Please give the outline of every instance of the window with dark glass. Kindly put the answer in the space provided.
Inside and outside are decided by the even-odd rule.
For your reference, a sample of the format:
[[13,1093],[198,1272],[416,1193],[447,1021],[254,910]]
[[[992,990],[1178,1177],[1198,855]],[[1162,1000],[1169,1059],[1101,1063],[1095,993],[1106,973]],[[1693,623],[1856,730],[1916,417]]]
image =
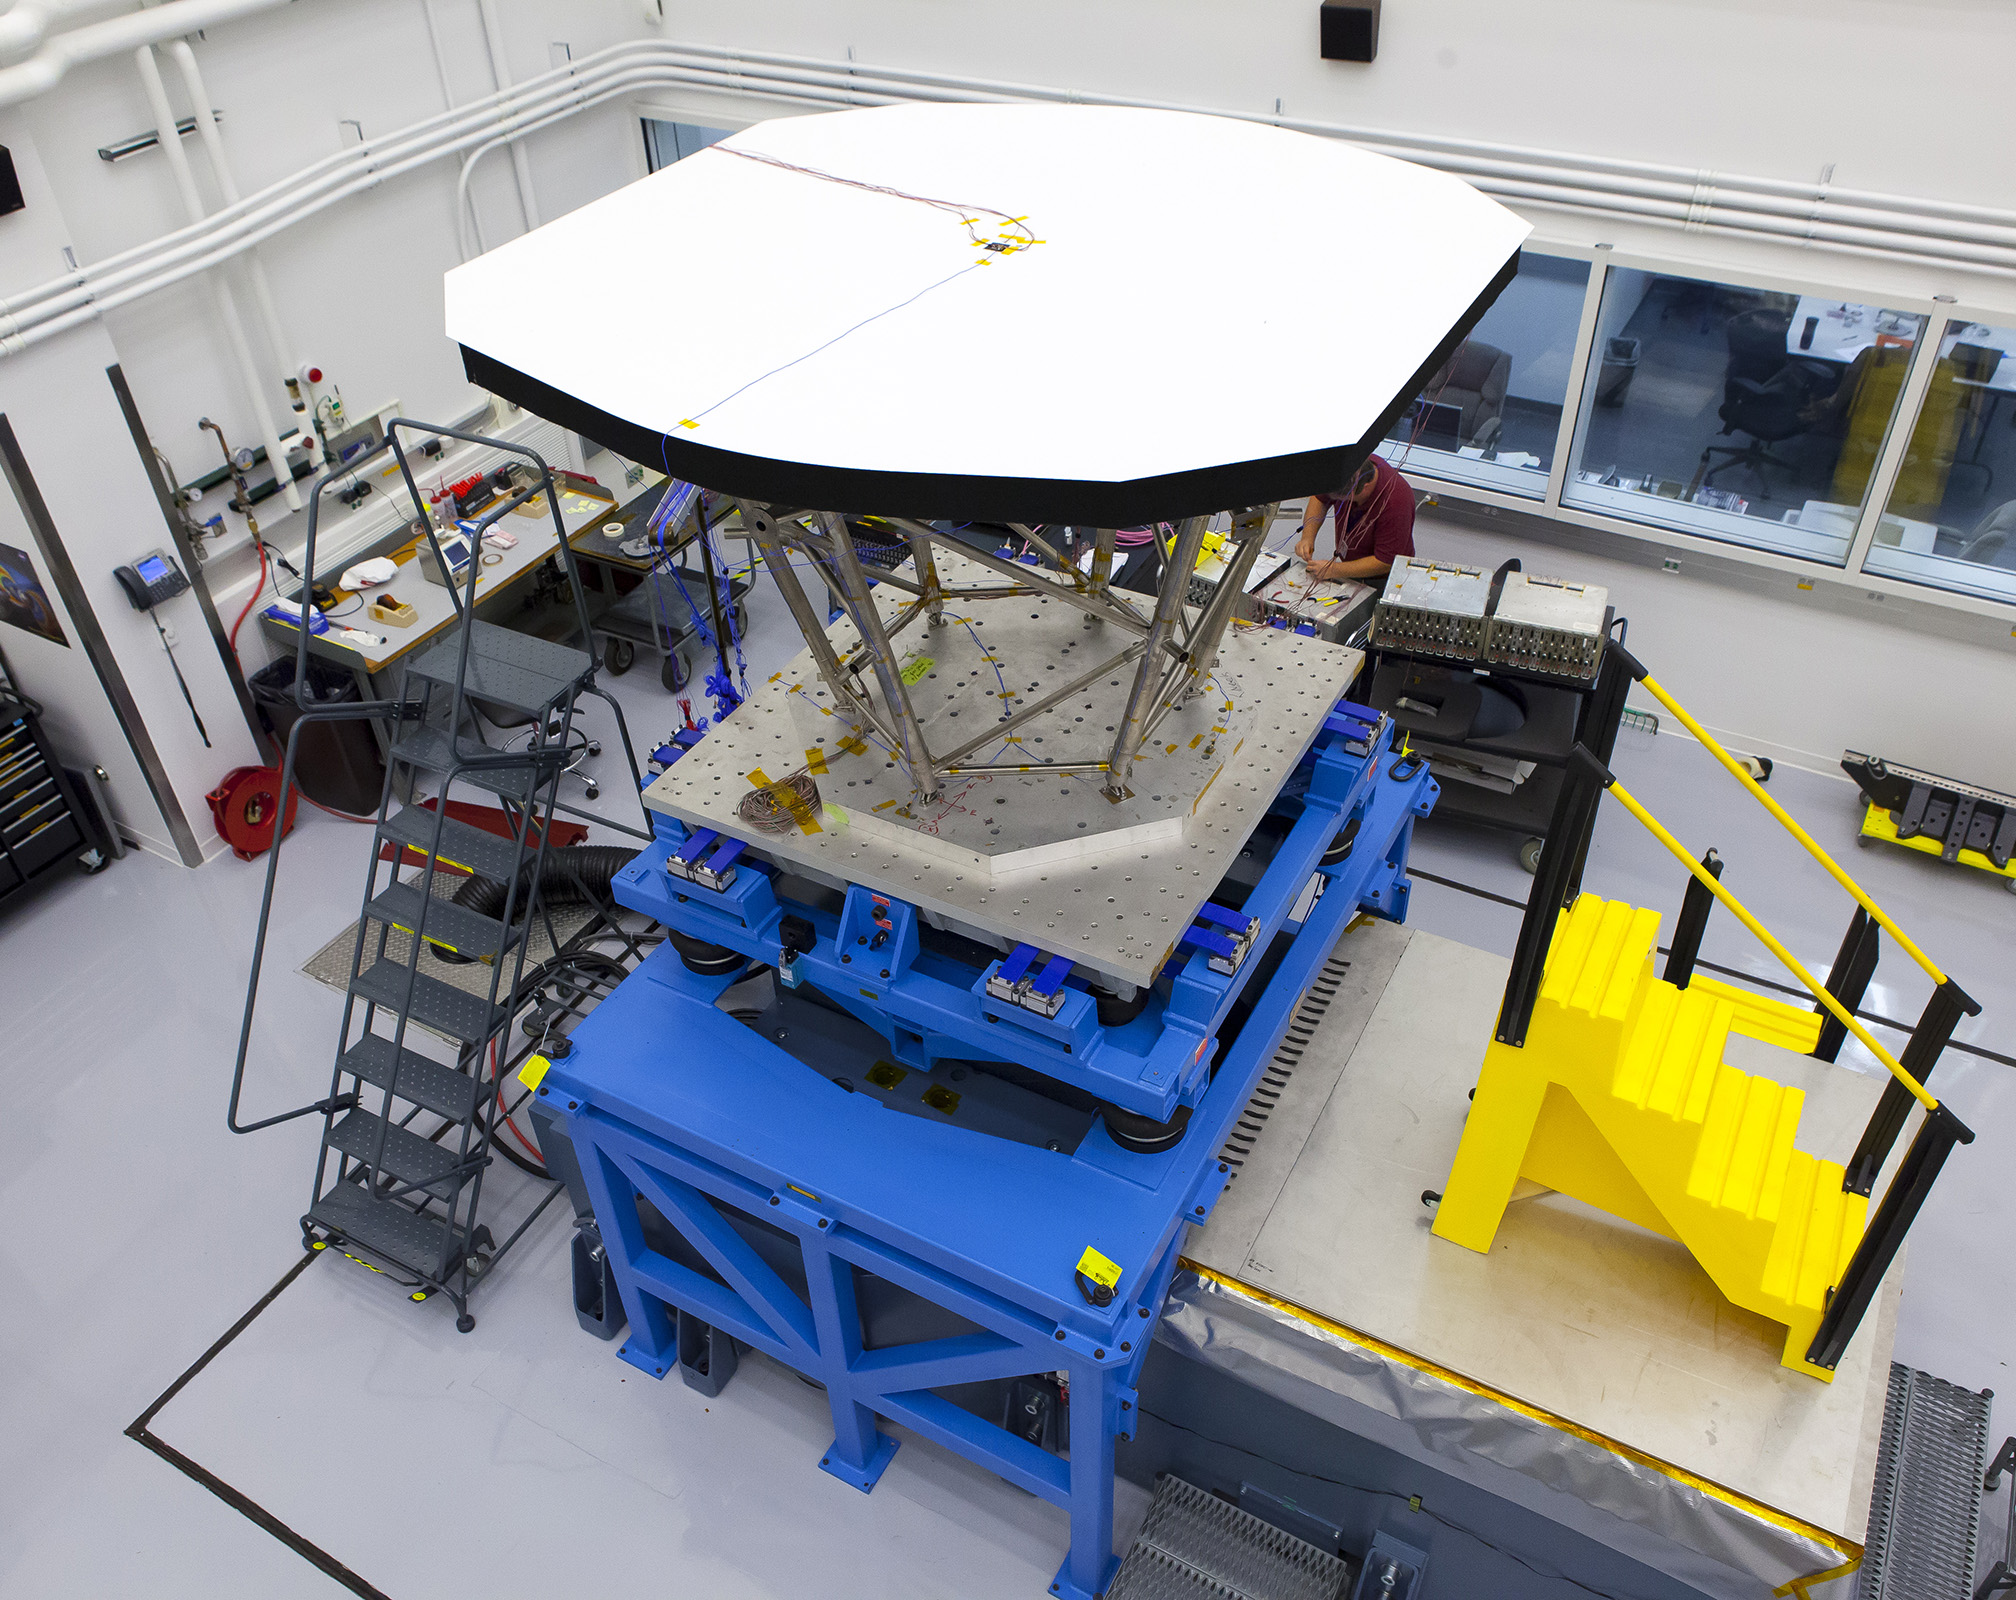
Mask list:
[[1571,506],[1842,566],[1925,319],[1878,306],[1615,267],[1607,274],[1577,426],[1577,443],[1561,499]]
[[1522,251],[1516,275],[1452,357],[1439,369],[1379,447],[1379,454],[1403,470],[1539,499],[1544,493],[1558,438],[1589,271],[1588,262]]
[[1946,321],[1933,369],[1903,458],[1863,569],[1910,581],[1995,598],[2016,600],[2016,328],[1956,319]]

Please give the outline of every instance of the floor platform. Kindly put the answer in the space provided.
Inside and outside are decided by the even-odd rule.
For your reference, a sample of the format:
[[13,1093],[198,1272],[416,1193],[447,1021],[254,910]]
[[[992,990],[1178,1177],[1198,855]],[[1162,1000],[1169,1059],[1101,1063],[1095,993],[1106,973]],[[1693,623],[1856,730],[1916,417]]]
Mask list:
[[[1502,957],[1384,923],[1347,933],[1338,953],[1351,957],[1350,987],[1310,1042],[1237,1181],[1185,1251],[1191,1263],[1157,1336],[1348,1429],[1556,1518],[1705,1594],[1752,1595],[1859,1560],[1895,1329],[1901,1262],[1829,1385],[1779,1366],[1783,1328],[1731,1305],[1678,1243],[1547,1191],[1514,1202],[1487,1257],[1433,1237],[1422,1191],[1439,1190],[1451,1167],[1509,964]],[[1882,1087],[1876,1079],[1740,1037],[1730,1044],[1730,1063],[1806,1090],[1800,1147],[1838,1156],[1851,1148]]]

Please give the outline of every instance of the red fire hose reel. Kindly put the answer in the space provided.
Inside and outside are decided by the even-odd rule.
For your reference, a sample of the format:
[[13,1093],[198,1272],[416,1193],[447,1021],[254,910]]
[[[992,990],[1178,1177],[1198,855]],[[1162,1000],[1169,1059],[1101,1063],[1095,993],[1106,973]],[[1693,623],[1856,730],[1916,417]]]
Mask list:
[[[216,823],[217,830],[240,860],[251,861],[273,845],[282,774],[275,768],[248,766],[232,770],[206,798]],[[291,833],[299,800],[298,789],[289,793],[284,830]]]

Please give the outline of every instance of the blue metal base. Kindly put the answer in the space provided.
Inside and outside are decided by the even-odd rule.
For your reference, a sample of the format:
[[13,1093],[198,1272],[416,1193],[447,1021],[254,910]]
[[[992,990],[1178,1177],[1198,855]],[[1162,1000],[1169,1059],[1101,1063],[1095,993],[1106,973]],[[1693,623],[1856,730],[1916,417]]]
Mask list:
[[841,1441],[837,1436],[820,1463],[821,1469],[866,1494],[871,1491],[899,1448],[899,1441],[877,1432],[874,1436],[875,1446],[864,1468],[857,1468],[844,1458]]
[[[928,1070],[937,1059],[1016,1063],[1152,1119],[1191,1109],[1180,1143],[1152,1155],[1124,1148],[1098,1118],[1069,1150],[976,1132],[952,1116],[901,1115],[868,1094],[850,1092],[714,1004],[734,978],[697,976],[665,944],[586,1019],[537,1092],[572,1141],[630,1325],[622,1358],[661,1379],[678,1364],[678,1318],[698,1319],[823,1384],[836,1430],[821,1469],[868,1491],[896,1449],[875,1419],[897,1421],[1070,1512],[1071,1550],[1051,1593],[1091,1600],[1111,1581],[1114,1441],[1134,1435],[1137,1376],[1188,1225],[1205,1220],[1229,1176],[1218,1155],[1314,974],[1357,912],[1404,917],[1411,827],[1436,796],[1424,763],[1396,760],[1383,725],[1367,750],[1364,727],[1335,718],[1277,803],[1287,833],[1239,911],[1256,923],[1250,958],[1234,974],[1212,972],[1207,948],[1176,958],[1141,1016],[1120,1027],[1099,1026],[1090,995],[1075,987],[1053,1020],[987,998],[984,971],[924,947],[914,906],[857,885],[837,913],[784,900],[752,849],[720,891],[668,875],[664,863],[686,839],[677,824],[661,818],[661,841],[618,876],[616,897],[684,933],[784,968],[780,923],[787,914],[813,924],[816,946],[788,964],[798,985],[809,984],[888,1040],[888,1064]],[[972,1387],[1030,1378],[1068,1392],[1068,1451],[1047,1449],[975,1412]],[[865,1336],[863,1302],[894,1296],[928,1314],[932,1334],[878,1347]],[[1121,1269],[1107,1305],[1076,1270],[1089,1246]],[[1351,818],[1360,825],[1347,856],[1327,867],[1320,861]],[[1316,875],[1323,891],[1298,925],[1291,913]],[[1258,995],[1243,989],[1272,960]]]

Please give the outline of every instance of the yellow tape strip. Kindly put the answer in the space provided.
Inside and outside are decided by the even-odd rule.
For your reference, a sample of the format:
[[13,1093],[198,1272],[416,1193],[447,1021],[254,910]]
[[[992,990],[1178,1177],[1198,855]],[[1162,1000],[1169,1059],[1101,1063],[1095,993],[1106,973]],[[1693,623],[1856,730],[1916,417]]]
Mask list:
[[823,750],[815,746],[806,748],[805,753],[807,770],[814,774],[825,774],[828,770]]
[[1864,1558],[1861,1545],[1637,1448],[1517,1398],[1390,1343],[1182,1256],[1177,1264],[1225,1290],[1464,1391],[1489,1400],[1517,1414],[1589,1443],[1637,1466],[1646,1467],[1685,1486],[1779,1528],[1823,1546],[1848,1559],[1848,1565],[1792,1581],[1796,1584],[1813,1584],[1855,1569]]
[[1795,1579],[1773,1589],[1773,1596],[1796,1596],[1798,1600],[1810,1600],[1810,1586],[1832,1581],[1855,1573],[1863,1564],[1863,1556],[1858,1554],[1842,1564],[1822,1572]]

